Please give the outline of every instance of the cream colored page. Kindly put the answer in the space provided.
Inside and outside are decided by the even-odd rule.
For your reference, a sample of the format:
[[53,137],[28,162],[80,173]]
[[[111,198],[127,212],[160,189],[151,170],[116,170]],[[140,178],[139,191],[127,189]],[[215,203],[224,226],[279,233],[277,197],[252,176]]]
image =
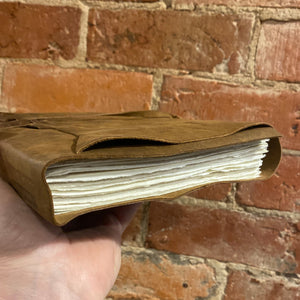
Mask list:
[[55,213],[58,214],[89,207],[155,196],[161,196],[165,194],[216,182],[254,179],[260,176],[260,168],[268,146],[268,140],[262,140],[210,151],[195,152],[190,154],[183,154],[165,158],[135,159],[114,159],[98,161],[89,161],[73,162],[66,164],[58,164],[48,169],[46,179],[53,196]]

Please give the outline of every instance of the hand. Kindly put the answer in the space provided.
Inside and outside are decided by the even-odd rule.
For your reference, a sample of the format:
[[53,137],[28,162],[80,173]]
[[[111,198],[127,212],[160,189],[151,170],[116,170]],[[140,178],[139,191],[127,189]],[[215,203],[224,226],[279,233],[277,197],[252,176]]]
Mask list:
[[135,213],[137,206],[133,205],[120,207],[85,215],[73,221],[63,228],[56,227],[44,220],[23,202],[13,189],[0,178],[0,299],[11,300],[20,299],[25,300],[70,299],[74,300],[78,299],[83,300],[104,299],[114,283],[120,268],[121,252],[120,247],[121,235]]

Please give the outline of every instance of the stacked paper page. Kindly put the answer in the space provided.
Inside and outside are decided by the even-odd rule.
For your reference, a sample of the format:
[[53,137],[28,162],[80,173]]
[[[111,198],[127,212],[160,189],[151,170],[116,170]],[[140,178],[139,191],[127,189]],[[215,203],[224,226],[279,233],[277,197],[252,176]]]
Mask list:
[[226,147],[177,155],[168,157],[148,158],[120,159],[78,161],[73,161],[55,164],[48,168],[46,174],[46,179],[53,197],[55,215],[86,208],[143,198],[159,196],[174,192],[212,183],[255,179],[260,176],[260,168],[268,147],[268,139]]

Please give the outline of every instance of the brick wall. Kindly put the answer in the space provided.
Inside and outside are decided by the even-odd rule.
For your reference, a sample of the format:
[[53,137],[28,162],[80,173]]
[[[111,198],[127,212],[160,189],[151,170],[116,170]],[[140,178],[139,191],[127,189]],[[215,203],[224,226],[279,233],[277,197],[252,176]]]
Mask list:
[[84,111],[113,112],[156,109],[177,114],[187,119],[211,119],[265,121],[271,123],[282,133],[283,156],[281,165],[273,178],[265,182],[222,184],[208,187],[171,202],[159,202],[143,205],[124,235],[123,246],[123,262],[119,277],[107,299],[239,299],[300,299],[300,83],[300,0],[170,0],[160,1],[152,0],[87,1],[68,0],[56,1],[30,0],[18,2],[0,2],[0,110],[14,112]]

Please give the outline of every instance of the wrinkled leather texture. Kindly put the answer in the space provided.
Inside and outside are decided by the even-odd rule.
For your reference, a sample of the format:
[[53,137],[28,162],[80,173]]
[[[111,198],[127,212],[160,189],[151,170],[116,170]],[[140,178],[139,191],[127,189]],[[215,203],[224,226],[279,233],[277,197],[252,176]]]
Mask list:
[[[264,160],[261,179],[267,178],[272,175],[279,163],[281,154],[279,140],[280,134],[269,125],[261,123],[212,121],[197,121],[185,120],[169,114],[153,111],[144,111],[119,114],[104,115],[95,113],[74,114],[70,113],[60,114],[20,114],[0,113],[0,175],[11,184],[25,201],[42,216],[49,221],[60,226],[65,224],[80,214],[107,207],[99,207],[67,214],[54,216],[51,194],[45,180],[45,173],[48,166],[60,161],[82,159],[97,159],[143,157],[159,157],[200,150],[220,147],[265,138],[271,138],[269,153]],[[187,190],[165,195],[163,199],[172,199],[192,190]],[[146,200],[155,200],[153,199],[140,199],[137,201]]]

